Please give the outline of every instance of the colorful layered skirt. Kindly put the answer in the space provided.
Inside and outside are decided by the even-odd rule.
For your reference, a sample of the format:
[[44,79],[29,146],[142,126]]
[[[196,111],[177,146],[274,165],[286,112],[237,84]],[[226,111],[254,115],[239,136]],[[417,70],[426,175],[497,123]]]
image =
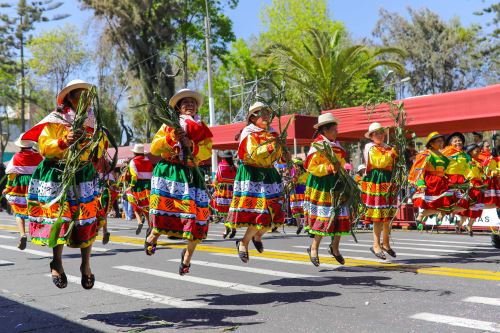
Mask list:
[[15,176],[12,180],[8,180],[7,186],[10,188],[5,196],[11,207],[16,217],[27,219],[28,217],[27,203],[26,196],[27,196],[29,183],[31,179],[31,174],[20,174]]
[[134,186],[130,188],[127,192],[127,200],[132,206],[135,212],[148,212],[150,203],[149,202],[150,197],[151,181],[150,179],[138,179]]
[[[347,208],[339,203],[343,200],[341,197],[341,191],[330,192],[330,190],[335,188],[340,190],[337,175],[331,174],[326,176],[320,177],[309,175],[305,192],[304,213],[308,232],[315,235],[326,236],[346,235],[350,233],[350,223],[349,214]],[[330,224],[331,216],[335,213],[334,218]]]
[[209,198],[207,193],[203,176],[198,175],[195,168],[162,160],[154,168],[151,182],[150,207],[150,220],[153,226],[153,232],[170,236],[181,237],[189,240],[198,242],[206,238],[208,232]]
[[220,183],[217,184],[213,198],[212,206],[215,211],[220,215],[226,216],[229,210],[233,195],[233,189],[234,183]]
[[119,189],[112,185],[107,184],[103,184],[101,189],[101,193],[98,200],[99,206],[98,215],[99,225],[101,226],[105,221],[108,214],[111,210],[113,206],[115,201],[118,197],[120,193]]
[[298,184],[292,192],[290,196],[290,207],[292,215],[295,218],[299,218],[304,216],[304,204],[306,188],[306,185],[302,184]]
[[248,227],[252,226],[258,229],[267,229],[279,226],[284,224],[285,214],[282,179],[276,169],[272,168],[261,168],[242,164],[238,168],[235,180],[233,196],[227,220],[231,222],[233,227]]
[[374,222],[388,222],[392,220],[397,211],[397,198],[395,193],[395,189],[391,186],[391,171],[387,170],[373,169],[364,176],[362,184],[362,199],[366,206],[365,218],[365,222],[369,223]]
[[418,192],[413,195],[413,205],[422,209],[426,209],[437,210],[445,212],[451,212],[453,208],[454,198],[454,191],[449,189],[448,181],[444,175],[438,175],[430,173],[425,173],[424,176],[426,187],[424,192]]
[[454,191],[454,201],[453,203],[455,207],[459,207],[469,209],[473,203],[469,195],[465,195],[465,190],[459,188],[460,185],[464,185],[467,180],[463,175],[459,174],[450,174],[452,175],[447,175],[450,189]]
[[499,181],[497,176],[492,176],[494,177],[488,177],[485,182],[486,186],[487,186],[484,192],[484,196],[483,201],[485,205],[491,206],[495,205],[500,208],[500,186]]
[[472,186],[467,192],[463,194],[464,198],[463,199],[468,201],[469,208],[463,211],[457,212],[457,216],[458,215],[471,218],[478,218],[482,216],[483,209],[485,208],[484,199],[485,198],[484,194],[479,187],[482,186],[482,181],[472,180]]
[[[61,181],[64,164],[57,161],[44,159],[35,170],[30,181],[27,198],[30,227],[31,243],[43,245],[48,245],[52,227],[57,220],[62,209],[62,224],[56,244],[66,244],[70,247],[83,248],[91,245],[94,241],[97,234],[98,191],[97,174],[92,164],[88,164],[75,175],[77,195],[71,186],[62,207],[58,202],[48,207],[45,206],[56,198],[60,192],[62,185]],[[67,232],[71,221],[75,221],[74,226],[66,238],[64,236]]]

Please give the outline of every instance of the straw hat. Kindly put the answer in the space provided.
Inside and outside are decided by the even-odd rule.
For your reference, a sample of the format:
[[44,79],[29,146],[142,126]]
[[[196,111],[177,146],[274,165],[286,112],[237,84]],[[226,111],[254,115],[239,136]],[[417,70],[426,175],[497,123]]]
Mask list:
[[89,83],[82,80],[76,79],[78,80],[73,80],[68,83],[59,93],[57,96],[57,105],[61,105],[63,103],[64,99],[69,92],[73,90],[80,89],[84,89],[89,90],[92,86],[93,85]]
[[251,105],[249,109],[246,117],[246,121],[248,122],[251,116],[255,114],[256,112],[261,110],[263,109],[267,109],[270,107],[261,102],[256,102],[252,105]]
[[139,154],[144,154],[144,145],[142,144],[135,144],[132,150],[130,150],[134,153]]
[[366,169],[366,165],[364,164],[360,164],[357,168],[357,172],[359,172],[365,169]]
[[231,151],[229,150],[225,150],[227,151],[223,151],[219,152],[219,157],[224,158],[234,157],[233,156],[233,155]]
[[35,142],[28,140],[23,140],[21,139],[22,137],[25,133],[21,133],[21,134],[17,140],[13,143],[18,147],[23,148],[32,148],[35,143]]
[[446,145],[449,145],[452,138],[456,136],[460,138],[461,139],[463,144],[465,145],[465,139],[464,135],[460,132],[455,132],[451,134],[446,138]]
[[339,123],[338,119],[334,117],[332,113],[324,113],[326,114],[321,114],[318,118],[318,123],[313,126],[317,130],[320,126],[332,123],[339,124]]
[[195,99],[197,103],[197,107],[199,108],[202,106],[203,102],[203,98],[201,94],[193,90],[189,89],[182,89],[177,92],[177,93],[173,95],[169,101],[169,105],[173,108],[183,99],[189,97]]
[[375,132],[381,130],[385,131],[388,129],[384,127],[379,123],[378,122],[374,122],[369,125],[368,133],[367,131],[365,134],[365,138],[370,139],[370,135]]
[[425,146],[428,148],[430,148],[430,145],[431,141],[436,140],[434,139],[443,138],[444,140],[445,136],[441,134],[440,134],[436,131],[429,134],[426,140]]

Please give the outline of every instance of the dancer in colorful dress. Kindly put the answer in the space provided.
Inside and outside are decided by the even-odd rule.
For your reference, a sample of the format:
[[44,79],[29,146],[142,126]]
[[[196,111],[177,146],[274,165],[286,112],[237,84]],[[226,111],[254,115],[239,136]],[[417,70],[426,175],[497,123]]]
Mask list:
[[448,136],[446,140],[446,146],[442,151],[443,155],[450,159],[450,162],[445,170],[445,174],[449,182],[449,187],[454,191],[454,209],[450,216],[450,220],[452,220],[455,212],[470,208],[469,201],[463,197],[465,193],[464,187],[468,181],[466,177],[470,170],[470,163],[471,159],[469,155],[463,151],[463,149],[465,142],[465,138],[463,134],[459,132],[455,132]]
[[5,172],[8,175],[6,187],[3,192],[15,215],[20,237],[18,247],[21,250],[25,250],[27,243],[27,236],[25,230],[25,221],[28,217],[27,204],[26,198],[31,177],[34,171],[44,158],[40,154],[32,149],[34,142],[20,139],[24,133],[15,141],[15,145],[22,149],[16,153],[8,164]]
[[194,163],[198,164],[210,158],[212,153],[212,133],[205,123],[201,121],[198,111],[203,101],[202,97],[198,92],[188,89],[182,89],[169,100],[169,105],[179,111],[181,128],[175,129],[163,124],[152,140],[151,147],[151,154],[164,158],[154,167],[151,184],[150,207],[150,217],[153,228],[145,243],[145,253],[151,255],[155,253],[157,240],[161,234],[183,238],[188,241],[187,248],[182,251],[179,269],[179,275],[189,273],[191,259],[197,244],[206,238],[208,232],[209,200],[205,185],[204,177],[199,169],[190,160],[186,166],[183,152],[185,147],[189,147],[194,157]]
[[[374,242],[370,250],[376,256],[381,259],[386,259],[385,255],[383,251],[387,252],[391,257],[396,257],[396,253],[390,246],[389,238],[391,226],[391,222],[397,211],[397,200],[395,189],[391,184],[391,176],[397,154],[394,148],[389,146],[384,143],[386,129],[379,123],[374,122],[370,124],[368,132],[364,136],[372,141],[365,146],[364,151],[364,157],[367,168],[362,184],[362,197],[367,209],[365,213],[365,221],[373,223],[373,230]],[[382,243],[380,238],[382,231],[383,235]]]
[[460,216],[460,220],[457,224],[457,231],[460,232],[466,220],[468,219],[467,230],[470,236],[473,237],[473,225],[477,218],[481,217],[484,207],[484,195],[482,189],[484,185],[483,179],[484,175],[484,168],[482,162],[478,157],[482,149],[482,145],[470,144],[465,149],[465,151],[471,158],[469,171],[466,177],[470,182],[471,186],[467,191],[468,202],[470,207],[467,209],[456,213]]
[[[91,134],[94,124],[94,119],[90,109],[82,131],[73,132],[69,126],[74,122],[76,109],[83,91],[91,89],[92,85],[80,80],[73,80],[57,96],[57,109],[48,115],[39,123],[23,135],[22,140],[28,140],[37,141],[43,160],[35,170],[31,179],[28,192],[28,214],[30,221],[31,243],[42,245],[49,245],[52,227],[58,221],[61,206],[57,203],[47,206],[57,195],[60,191],[62,186],[61,179],[65,164],[63,159],[67,149],[83,135]],[[91,271],[90,264],[91,249],[98,230],[96,215],[98,210],[97,173],[92,163],[88,163],[82,169],[77,171],[75,177],[76,185],[79,189],[78,197],[71,188],[67,193],[62,216],[63,223],[57,239],[57,244],[53,249],[53,259],[50,264],[53,283],[59,288],[65,288],[67,284],[67,278],[64,272],[62,260],[63,244],[76,248],[80,248],[82,261],[80,271],[82,275],[81,284],[85,289],[91,289],[94,284],[95,278]],[[106,148],[106,142],[102,140],[99,144],[100,155]],[[88,160],[90,151],[85,151],[81,157],[83,161]],[[75,224],[72,230],[68,229],[72,220]],[[68,231],[69,235],[64,237]]]
[[[249,259],[248,250],[249,242],[252,241],[258,252],[262,253],[264,249],[262,241],[262,237],[267,231],[280,226],[284,223],[285,213],[282,181],[278,172],[272,165],[282,157],[282,149],[276,140],[278,134],[269,125],[271,111],[267,106],[260,102],[256,102],[250,107],[246,117],[247,125],[242,131],[239,137],[238,157],[242,162],[238,169],[235,180],[233,197],[229,211],[228,220],[232,222],[236,228],[248,227],[244,236],[241,240],[235,241],[239,257],[245,264]],[[288,153],[284,157],[287,161],[291,158]]]
[[132,150],[134,157],[130,160],[128,168],[129,168],[130,178],[129,188],[126,190],[128,202],[132,205],[138,224],[136,230],[136,235],[140,234],[145,220],[149,224],[149,200],[153,167],[151,162],[145,154],[144,148],[144,144],[135,144]]
[[366,170],[366,165],[362,164],[360,164],[357,169],[357,171],[354,177],[355,182],[358,184],[360,189],[361,189],[363,177],[364,177]]
[[[314,236],[311,246],[307,249],[311,262],[318,267],[320,263],[318,252],[320,243],[323,237],[331,236],[331,244],[329,244],[329,252],[342,266],[345,261],[339,250],[341,236],[350,234],[350,222],[348,210],[341,204],[346,200],[343,196],[344,185],[339,181],[338,170],[345,165],[346,152],[336,140],[338,120],[330,113],[319,115],[318,122],[314,127],[316,129],[315,138],[307,156],[305,166],[309,174],[306,187],[304,212],[309,234]],[[318,144],[322,145],[325,143],[330,145],[339,163],[334,165],[329,161],[322,149],[316,148]],[[335,219],[330,221],[334,209],[336,213]]]
[[437,132],[433,132],[428,135],[426,142],[426,150],[417,155],[415,161],[410,170],[408,180],[418,190],[413,197],[413,206],[422,209],[416,220],[417,226],[423,223],[426,217],[433,214],[441,214],[441,212],[449,213],[453,210],[454,196],[454,192],[449,189],[448,180],[445,175],[445,171],[451,161],[439,151],[444,147],[444,136]]
[[500,207],[500,190],[499,169],[500,165],[495,157],[494,158],[491,152],[491,147],[490,142],[484,141],[481,153],[477,157],[481,162],[484,168],[485,183],[486,187],[484,191],[484,195],[483,200],[485,208],[491,208]]
[[224,240],[228,236],[232,239],[236,233],[236,229],[232,227],[232,223],[227,221],[227,217],[233,194],[234,179],[235,179],[237,169],[234,164],[232,151],[225,151],[218,154],[222,159],[218,166],[218,167],[214,184],[215,188],[213,199],[213,207],[218,214],[224,218],[225,231],[223,235]]
[[291,172],[292,180],[294,186],[291,192],[290,197],[290,206],[292,215],[296,221],[297,227],[296,234],[299,235],[303,229],[305,225],[304,210],[304,202],[306,186],[309,174],[305,169],[303,159],[298,158],[293,161],[293,168]]
[[99,173],[99,197],[98,201],[99,205],[97,217],[99,227],[102,227],[103,235],[102,243],[105,245],[109,242],[111,234],[108,230],[108,215],[114,205],[114,203],[120,195],[120,185],[118,181],[116,181],[113,170],[109,170],[110,163],[105,159],[101,159],[101,162],[96,168]]

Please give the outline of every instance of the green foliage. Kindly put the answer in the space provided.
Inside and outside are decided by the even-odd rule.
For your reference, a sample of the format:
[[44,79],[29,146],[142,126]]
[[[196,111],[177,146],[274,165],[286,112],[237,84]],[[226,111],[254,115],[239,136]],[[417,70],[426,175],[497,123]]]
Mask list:
[[277,43],[272,45],[265,52],[278,62],[280,67],[284,69],[284,76],[289,80],[295,83],[302,90],[302,94],[307,96],[316,103],[319,109],[326,110],[341,107],[345,103],[347,91],[360,81],[359,80],[368,76],[375,70],[383,66],[392,68],[401,73],[405,70],[399,62],[390,60],[384,60],[383,56],[390,54],[404,56],[404,52],[397,48],[369,48],[363,45],[349,45],[342,30],[338,30],[333,33],[311,29],[307,31],[310,36],[309,41],[303,41],[301,46],[297,48],[291,48],[285,45]]
[[90,52],[84,47],[80,37],[82,33],[73,25],[67,24],[65,25],[43,33],[39,36],[31,39],[27,46],[31,54],[28,64],[31,69],[36,75],[48,78],[55,86],[53,91],[60,91],[64,86],[70,75],[76,72],[84,66],[90,58]]
[[483,82],[486,59],[481,56],[480,35],[480,29],[476,26],[464,27],[457,18],[445,22],[435,13],[427,9],[417,10],[409,8],[410,21],[396,13],[390,13],[385,10],[380,10],[379,19],[373,34],[382,40],[383,45],[400,48],[406,51],[405,66],[408,74],[411,78],[411,85],[412,93],[416,95],[429,94],[459,90],[478,85]]

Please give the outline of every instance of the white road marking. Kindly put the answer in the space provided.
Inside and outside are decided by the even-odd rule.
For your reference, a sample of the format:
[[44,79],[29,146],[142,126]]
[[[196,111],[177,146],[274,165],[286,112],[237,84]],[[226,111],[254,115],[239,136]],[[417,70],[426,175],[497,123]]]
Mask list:
[[393,238],[394,241],[406,241],[425,242],[431,242],[442,243],[457,244],[461,244],[476,245],[474,244],[481,245],[486,245],[490,243],[486,242],[478,242],[460,241],[448,241],[438,240],[420,239],[416,239],[398,238]]
[[[120,286],[96,281],[94,285],[93,289],[97,289],[109,292],[139,299],[151,302],[170,306],[178,308],[195,308],[204,307],[208,305],[205,303],[191,301],[187,301],[182,299],[176,298],[170,296],[166,296],[155,293],[151,293],[143,291]],[[77,284],[81,284],[81,279],[82,278],[70,275],[67,276],[68,281]],[[50,274],[46,275],[50,277]]]
[[[233,265],[202,261],[195,260],[191,260],[191,263],[198,265],[203,266],[233,270],[252,273],[257,274],[267,275],[286,278],[300,278],[304,279],[319,278],[318,276],[293,273],[264,269],[242,266]],[[171,262],[180,262],[180,259],[172,259]]]
[[39,256],[46,257],[51,257],[52,255],[52,253],[35,250],[29,249],[22,250],[22,251],[17,248],[18,247],[4,245],[0,245],[0,248],[8,250],[15,251],[21,253],[27,253]]
[[14,265],[14,262],[9,261],[5,260],[0,260],[0,265]]
[[[298,261],[282,259],[272,258],[263,257],[251,256],[250,261],[254,260],[267,261],[283,263],[288,264],[292,264],[303,265],[312,266],[312,263],[303,261]],[[321,263],[320,268],[328,268],[337,269],[343,266],[341,265],[329,264],[325,264]],[[209,253],[212,255],[228,257],[233,257],[238,258],[237,254],[215,253]]]
[[0,238],[7,239],[14,239],[17,237],[11,236],[0,235]]
[[[469,253],[472,251],[464,250],[460,250],[440,249],[435,249],[429,248],[433,246],[425,244],[425,247],[418,247],[420,248],[412,247],[401,246],[397,244],[396,243],[395,248],[396,252],[399,249],[414,250],[428,252],[438,252],[459,253]],[[343,243],[345,244],[341,244],[341,246],[346,246],[363,247],[367,248],[367,245],[363,244],[347,244]]]
[[499,306],[500,306],[500,298],[495,298],[483,297],[474,296],[463,299],[462,301],[467,302],[477,303],[490,305]]
[[417,313],[409,318],[432,322],[445,324],[453,326],[469,328],[481,331],[500,332],[500,324],[492,322],[482,321],[451,316],[428,313],[422,312],[424,313]]
[[99,247],[92,246],[92,252],[107,252],[111,250],[109,249]]
[[[405,245],[414,245],[418,246],[435,247],[457,248],[476,249],[490,249],[491,247],[492,246],[480,245],[467,245],[459,246],[461,245],[440,244],[433,244],[434,241],[429,241],[424,243],[426,244],[418,243],[404,242],[400,242],[400,244]],[[358,240],[358,242],[374,243],[373,242],[373,240]],[[394,246],[398,246],[398,242],[395,238],[394,241]]]
[[[438,255],[433,255],[414,253],[407,253],[399,252],[398,250],[397,255],[417,257],[439,258],[443,257]],[[367,250],[362,250],[346,249],[341,243],[341,252],[350,252],[367,253],[371,253],[371,251]],[[310,246],[294,246],[292,247],[299,248],[307,248]],[[323,247],[318,248],[321,250],[326,250],[329,248]],[[360,258],[363,260],[373,260],[370,258],[371,259],[365,258]]]
[[258,287],[236,283],[217,280],[210,279],[191,276],[187,275],[181,276],[179,274],[162,271],[151,269],[132,266],[124,265],[122,266],[114,266],[113,268],[129,271],[147,274],[155,276],[199,284],[222,288],[226,288],[245,292],[256,293],[265,293],[274,292],[274,290]]

